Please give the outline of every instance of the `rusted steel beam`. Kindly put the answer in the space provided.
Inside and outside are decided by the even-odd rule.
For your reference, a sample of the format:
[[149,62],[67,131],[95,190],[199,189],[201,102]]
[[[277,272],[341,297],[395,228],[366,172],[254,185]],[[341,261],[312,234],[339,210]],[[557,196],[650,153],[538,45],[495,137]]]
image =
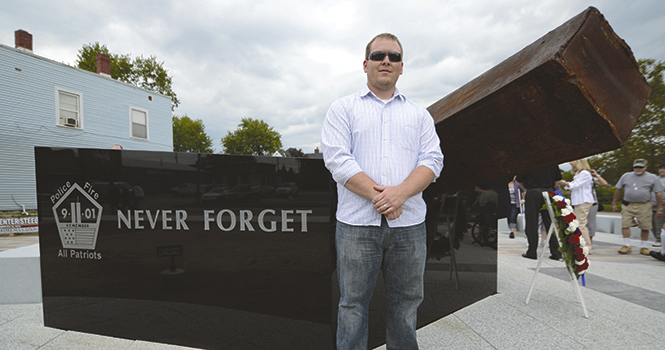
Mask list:
[[584,11],[460,88],[428,107],[434,119],[445,157],[445,166],[437,185],[437,191],[451,192],[476,185],[618,148],[624,144],[647,102],[651,89],[641,73],[630,48],[612,29],[601,13],[596,8],[590,7]]

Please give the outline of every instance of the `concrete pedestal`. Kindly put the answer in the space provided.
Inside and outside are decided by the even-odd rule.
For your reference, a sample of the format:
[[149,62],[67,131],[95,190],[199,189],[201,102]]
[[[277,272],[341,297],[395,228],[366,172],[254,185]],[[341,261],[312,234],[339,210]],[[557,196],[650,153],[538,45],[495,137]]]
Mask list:
[[39,252],[39,244],[36,244],[28,246],[0,252],[0,288],[0,304],[18,304],[41,303],[42,297]]

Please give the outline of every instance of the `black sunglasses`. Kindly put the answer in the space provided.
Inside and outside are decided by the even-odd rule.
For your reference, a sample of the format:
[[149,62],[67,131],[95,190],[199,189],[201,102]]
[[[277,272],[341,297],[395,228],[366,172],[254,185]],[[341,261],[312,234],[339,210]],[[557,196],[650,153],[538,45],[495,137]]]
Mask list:
[[402,58],[401,54],[398,52],[390,52],[378,51],[374,51],[369,55],[368,59],[374,61],[383,61],[387,54],[390,62],[401,62]]
[[634,166],[634,168],[636,168],[641,169],[645,167],[643,166]]

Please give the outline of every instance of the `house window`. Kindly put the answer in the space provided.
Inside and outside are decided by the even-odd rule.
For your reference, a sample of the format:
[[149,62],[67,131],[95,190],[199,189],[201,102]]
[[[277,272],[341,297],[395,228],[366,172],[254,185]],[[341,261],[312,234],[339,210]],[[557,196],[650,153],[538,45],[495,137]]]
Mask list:
[[148,140],[148,114],[147,110],[145,110],[133,107],[130,107],[130,123],[131,137],[144,139]]
[[56,90],[57,106],[57,125],[68,126],[66,127],[82,128],[81,98],[80,94],[75,92],[58,89]]

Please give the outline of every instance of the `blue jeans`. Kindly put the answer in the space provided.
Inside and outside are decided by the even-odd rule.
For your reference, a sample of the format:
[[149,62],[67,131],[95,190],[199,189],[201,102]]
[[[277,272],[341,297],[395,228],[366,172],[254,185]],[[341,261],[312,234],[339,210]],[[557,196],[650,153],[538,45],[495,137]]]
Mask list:
[[511,204],[511,210],[510,214],[508,218],[509,228],[517,228],[517,218],[520,212],[520,207],[513,204]]
[[423,299],[424,293],[423,281],[426,258],[426,233],[425,222],[411,227],[389,228],[384,218],[380,227],[372,226],[353,226],[338,222],[336,230],[337,268],[341,296],[338,307],[337,350],[368,349],[368,321],[369,305],[379,271],[382,268],[387,297],[386,344],[388,350],[405,349],[418,349],[416,338],[416,330],[417,310]]

